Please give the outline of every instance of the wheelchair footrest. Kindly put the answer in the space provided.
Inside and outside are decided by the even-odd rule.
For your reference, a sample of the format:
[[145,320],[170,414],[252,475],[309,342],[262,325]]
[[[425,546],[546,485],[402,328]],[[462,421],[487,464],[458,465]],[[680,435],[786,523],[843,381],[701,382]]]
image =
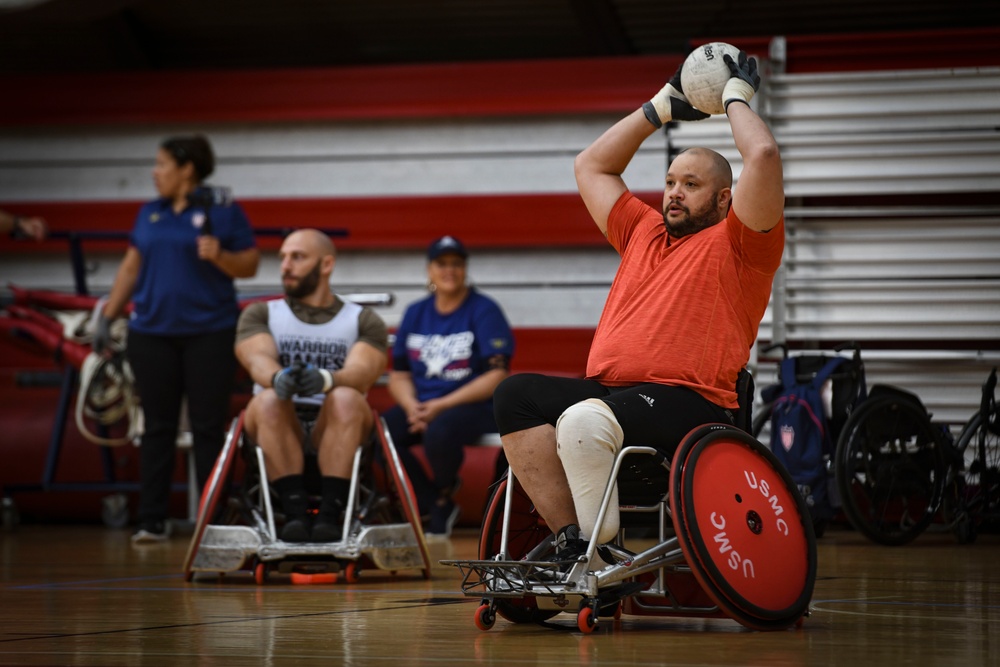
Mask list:
[[425,566],[414,529],[409,523],[403,524],[371,525],[363,528],[356,538],[359,550],[370,558],[377,568],[384,570],[419,569]]
[[477,596],[517,598],[529,595],[561,595],[569,593],[586,594],[586,591],[580,589],[575,581],[567,581],[567,575],[559,568],[564,564],[546,561],[451,560],[441,560],[440,564],[458,567],[463,574],[462,591],[466,596]]
[[209,525],[205,529],[199,548],[190,568],[192,571],[231,572],[242,568],[247,558],[255,554],[262,544],[261,536],[252,528],[245,526],[231,526]]

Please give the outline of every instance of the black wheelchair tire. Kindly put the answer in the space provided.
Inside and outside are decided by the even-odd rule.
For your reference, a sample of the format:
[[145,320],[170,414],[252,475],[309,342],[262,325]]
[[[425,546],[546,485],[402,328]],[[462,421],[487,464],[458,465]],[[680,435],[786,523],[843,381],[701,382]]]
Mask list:
[[[870,397],[849,417],[839,437],[835,455],[835,470],[843,511],[854,528],[874,542],[889,546],[908,544],[928,528],[942,504],[948,473],[945,445],[936,435],[926,408],[903,395],[890,394]],[[914,443],[900,442],[896,435],[904,436],[912,432]],[[912,498],[907,494],[916,491]]]

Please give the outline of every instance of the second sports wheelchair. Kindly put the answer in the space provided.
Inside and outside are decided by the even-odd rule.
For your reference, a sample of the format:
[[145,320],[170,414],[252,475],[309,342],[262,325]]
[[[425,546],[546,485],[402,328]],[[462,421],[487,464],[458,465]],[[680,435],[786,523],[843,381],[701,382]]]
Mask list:
[[482,598],[474,619],[480,630],[492,628],[498,615],[514,623],[543,623],[563,612],[575,613],[579,631],[592,633],[601,615],[687,616],[729,618],[756,630],[775,630],[797,625],[807,616],[817,569],[816,540],[807,508],[794,482],[769,450],[742,429],[723,424],[709,424],[692,430],[679,445],[671,461],[651,446],[627,446],[616,457],[596,523],[601,526],[617,483],[622,524],[617,539],[607,545],[590,544],[587,553],[569,568],[552,561],[552,533],[511,473],[496,486],[484,517],[477,560],[441,561],[461,569],[463,593]]
[[[198,573],[224,574],[241,570],[251,570],[257,584],[263,584],[271,572],[290,574],[293,582],[312,583],[336,581],[340,575],[353,584],[364,567],[390,571],[420,569],[425,579],[430,577],[430,560],[412,488],[380,417],[373,410],[374,426],[371,439],[360,447],[355,455],[349,500],[345,512],[341,541],[326,543],[293,543],[281,541],[277,536],[281,518],[275,507],[277,499],[268,482],[262,450],[244,435],[242,413],[233,421],[220,455],[202,494],[194,532],[184,564],[184,575],[189,582]],[[314,463],[307,455],[307,474]],[[236,471],[241,461],[244,469],[241,476]]]
[[868,398],[849,417],[839,440],[836,455],[836,473],[845,515],[859,532],[879,544],[897,546],[912,542],[940,518],[954,533],[960,543],[971,543],[980,530],[995,530],[1000,524],[1000,421],[995,394],[998,373],[994,367],[983,385],[979,410],[971,416],[957,437],[953,437],[948,423],[933,421],[932,414],[916,394],[892,385],[874,385]]

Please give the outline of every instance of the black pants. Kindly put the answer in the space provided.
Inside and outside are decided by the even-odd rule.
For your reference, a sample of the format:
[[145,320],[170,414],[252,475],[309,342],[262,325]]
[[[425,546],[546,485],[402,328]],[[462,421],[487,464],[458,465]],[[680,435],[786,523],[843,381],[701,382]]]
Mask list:
[[176,444],[182,400],[186,394],[193,442],[197,483],[200,491],[204,486],[224,443],[232,386],[237,365],[233,350],[235,329],[188,336],[161,336],[129,332],[127,354],[142,402],[145,424],[140,449],[141,490],[138,516],[140,524],[164,521],[168,516],[169,499],[176,461]]
[[732,416],[729,411],[708,401],[691,389],[657,384],[644,384],[627,387],[608,387],[592,380],[548,376],[537,374],[525,373],[510,376],[499,385],[494,394],[496,421],[501,435],[545,424],[555,425],[562,412],[571,405],[590,398],[600,399],[611,408],[623,430],[625,446],[646,445],[654,447],[666,455],[671,457],[685,435],[693,428],[708,423],[732,423]]

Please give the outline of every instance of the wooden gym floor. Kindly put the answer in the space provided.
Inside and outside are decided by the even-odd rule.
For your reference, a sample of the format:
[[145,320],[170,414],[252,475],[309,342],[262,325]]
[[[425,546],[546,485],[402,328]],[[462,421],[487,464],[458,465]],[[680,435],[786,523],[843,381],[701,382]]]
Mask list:
[[177,535],[169,543],[139,548],[129,544],[129,533],[95,525],[52,526],[22,525],[0,535],[0,665],[382,665],[396,667],[415,665],[613,665],[630,666],[665,665],[1000,665],[1000,535],[982,535],[973,545],[959,545],[949,532],[928,532],[911,545],[893,548],[875,545],[848,529],[833,527],[819,541],[819,575],[809,616],[801,629],[767,633],[748,631],[732,621],[627,616],[618,622],[604,618],[594,633],[586,636],[575,630],[575,615],[553,618],[566,629],[511,624],[501,618],[490,632],[479,631],[472,622],[478,600],[461,596],[457,569],[436,565],[439,558],[474,558],[476,532],[460,530],[449,544],[432,544],[435,567],[430,581],[415,573],[363,572],[357,584],[296,585],[278,575],[259,587],[248,572],[186,583],[180,573],[188,537]]

